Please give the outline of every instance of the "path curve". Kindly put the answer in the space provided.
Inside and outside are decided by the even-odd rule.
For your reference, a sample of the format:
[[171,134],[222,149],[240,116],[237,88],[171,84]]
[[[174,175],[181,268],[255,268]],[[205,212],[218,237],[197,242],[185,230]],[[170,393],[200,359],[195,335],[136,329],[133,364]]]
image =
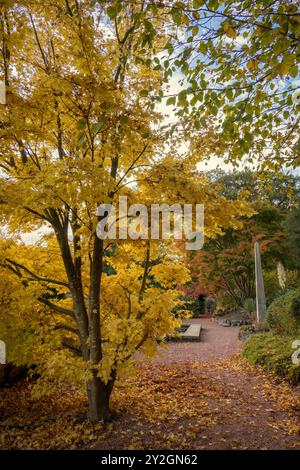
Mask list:
[[201,324],[201,331],[200,342],[169,342],[166,347],[160,348],[159,355],[155,358],[155,362],[160,363],[171,364],[181,362],[203,361],[208,362],[214,362],[226,357],[228,357],[241,350],[242,343],[238,338],[238,327],[224,327],[209,318],[187,320],[183,323],[192,323]]
[[[139,357],[137,367],[139,371],[136,377],[118,392],[123,402],[122,410],[117,414],[112,432],[108,438],[95,444],[92,449],[224,449],[228,450],[263,449],[299,449],[299,402],[296,389],[292,389],[288,384],[258,368],[253,368],[245,361],[241,359],[239,353],[242,347],[242,342],[238,340],[238,327],[222,327],[212,320],[207,318],[189,320],[190,323],[202,323],[201,342],[168,342],[165,347],[161,347],[158,355],[151,359]],[[189,417],[180,418],[181,411],[186,409]],[[170,408],[165,418],[160,418],[166,407]],[[158,419],[156,409],[160,410]]]

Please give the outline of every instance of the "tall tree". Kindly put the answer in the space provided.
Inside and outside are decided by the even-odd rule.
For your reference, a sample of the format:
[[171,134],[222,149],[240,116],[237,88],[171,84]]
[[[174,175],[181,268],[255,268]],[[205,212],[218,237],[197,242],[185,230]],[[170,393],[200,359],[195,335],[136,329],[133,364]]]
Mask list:
[[289,243],[291,247],[291,263],[300,273],[300,210],[299,206],[294,208],[289,213],[286,220],[285,225],[286,231],[287,229]]
[[270,175],[263,187],[257,180],[256,174],[249,171],[235,172],[226,172],[222,170],[213,170],[208,173],[209,178],[222,194],[233,200],[247,194],[256,212],[252,217],[244,221],[242,230],[227,229],[223,235],[215,237],[205,243],[204,249],[196,253],[191,253],[187,258],[193,280],[213,295],[224,293],[231,298],[236,305],[242,306],[246,299],[254,297],[254,265],[253,248],[255,241],[259,241],[265,270],[273,270],[279,260],[284,266],[291,269],[295,268],[296,251],[288,239],[287,221],[289,221],[290,237],[296,240],[297,234],[295,219],[297,212],[292,208],[299,199],[298,177],[290,175],[281,175],[281,179],[277,174]]
[[[1,74],[7,87],[7,106],[1,109],[0,134],[1,221],[6,225],[6,238],[13,239],[14,244],[1,244],[1,268],[15,275],[22,285],[22,296],[28,295],[49,310],[56,320],[49,325],[56,331],[50,350],[55,350],[54,359],[48,361],[50,373],[53,364],[67,376],[71,358],[61,351],[80,356],[81,371],[77,373],[86,381],[90,416],[92,420],[105,419],[109,416],[109,399],[116,377],[124,368],[136,350],[142,347],[152,352],[157,338],[175,327],[171,312],[177,301],[178,293],[174,288],[189,276],[168,243],[163,248],[158,241],[149,243],[143,239],[135,242],[120,241],[113,244],[98,238],[96,228],[101,218],[96,216],[96,209],[102,203],[114,203],[119,195],[126,194],[131,202],[168,202],[209,203],[206,213],[206,233],[211,235],[236,222],[237,217],[249,212],[245,201],[228,201],[211,189],[208,181],[195,170],[193,161],[187,156],[178,158],[174,149],[165,156],[165,136],[159,127],[160,117],[154,110],[153,97],[162,95],[163,72],[150,67],[158,48],[166,42],[165,16],[156,14],[146,1],[138,2],[17,1],[4,0],[1,4]],[[19,232],[50,229],[50,235],[45,236],[40,250],[25,251],[16,238]],[[57,323],[66,336],[57,337]],[[28,336],[38,324],[31,320]],[[30,358],[37,361],[40,348],[33,348],[37,353]],[[41,367],[48,367],[40,357]],[[67,299],[61,299],[61,294],[67,294]],[[151,262],[162,259],[156,266]],[[49,344],[43,337],[42,344]],[[156,287],[151,276],[157,281]]]
[[174,22],[178,27],[178,34],[175,33],[166,46],[166,52],[162,62],[168,60],[170,74],[181,72],[183,88],[179,94],[169,95],[167,103],[181,108],[177,114],[184,116],[183,127],[189,135],[193,134],[195,150],[205,156],[218,155],[236,164],[245,156],[248,162],[255,162],[262,169],[280,169],[284,166],[299,167],[299,152],[300,148],[299,131],[300,92],[299,81],[300,28],[299,2],[290,0],[282,1],[258,0],[250,1],[206,0],[192,0],[188,2],[168,2]]

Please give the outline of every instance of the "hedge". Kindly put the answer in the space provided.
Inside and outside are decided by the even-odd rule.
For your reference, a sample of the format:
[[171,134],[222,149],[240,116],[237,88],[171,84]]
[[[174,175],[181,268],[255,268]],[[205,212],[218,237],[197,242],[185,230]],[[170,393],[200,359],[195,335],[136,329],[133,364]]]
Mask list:
[[294,335],[298,331],[300,331],[300,288],[288,292],[287,294],[281,296],[274,300],[268,308],[266,314],[266,322],[269,328],[278,334],[289,335]]
[[292,344],[295,339],[300,339],[300,335],[292,337],[293,336],[280,336],[271,332],[267,333],[262,333],[251,336],[249,338],[244,344],[242,355],[251,363],[255,365],[257,364],[274,373],[284,378],[294,385],[300,383],[300,365],[293,364],[291,357],[294,351],[292,347]]

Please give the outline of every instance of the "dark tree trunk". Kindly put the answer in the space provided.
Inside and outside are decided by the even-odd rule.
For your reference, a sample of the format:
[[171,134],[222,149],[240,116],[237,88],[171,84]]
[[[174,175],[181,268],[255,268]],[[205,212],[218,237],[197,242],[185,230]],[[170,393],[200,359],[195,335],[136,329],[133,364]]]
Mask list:
[[110,398],[114,383],[116,377],[114,377],[106,384],[100,379],[102,378],[97,377],[95,372],[95,375],[88,381],[87,385],[88,403],[89,407],[88,416],[91,421],[108,421],[111,417],[109,405]]

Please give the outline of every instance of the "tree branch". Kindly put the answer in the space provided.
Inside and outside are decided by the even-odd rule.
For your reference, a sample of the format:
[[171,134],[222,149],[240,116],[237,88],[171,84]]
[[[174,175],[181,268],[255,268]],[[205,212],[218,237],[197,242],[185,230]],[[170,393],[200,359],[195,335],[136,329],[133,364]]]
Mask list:
[[40,302],[44,304],[55,311],[55,312],[72,317],[73,319],[74,317],[74,312],[71,310],[61,307],[56,304],[53,303],[41,296],[40,296],[36,299]]
[[59,330],[60,329],[65,330],[72,333],[77,334],[75,335],[79,336],[79,333],[78,329],[74,328],[64,324],[56,324],[54,327],[55,330]]
[[12,260],[8,258],[5,258],[7,262],[12,264],[16,267],[23,270],[29,274],[34,278],[30,280],[35,280],[49,283],[59,285],[64,287],[69,288],[69,284],[63,281],[61,281],[50,278],[43,277],[38,275],[34,273],[29,269],[25,266]]

